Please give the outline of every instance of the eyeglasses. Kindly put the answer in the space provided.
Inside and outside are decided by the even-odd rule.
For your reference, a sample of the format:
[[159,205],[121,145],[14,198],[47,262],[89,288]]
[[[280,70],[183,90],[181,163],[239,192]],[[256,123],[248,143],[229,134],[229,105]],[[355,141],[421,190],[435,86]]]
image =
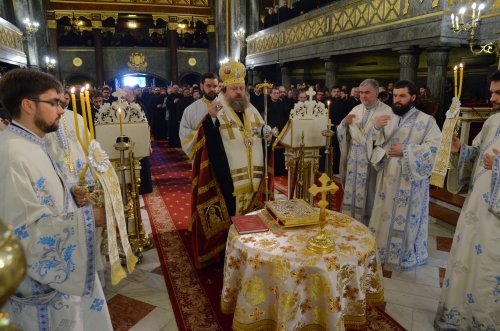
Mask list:
[[60,101],[50,100],[42,100],[34,98],[28,98],[28,100],[39,103],[45,103],[50,105],[55,108],[59,107],[64,108],[62,103]]

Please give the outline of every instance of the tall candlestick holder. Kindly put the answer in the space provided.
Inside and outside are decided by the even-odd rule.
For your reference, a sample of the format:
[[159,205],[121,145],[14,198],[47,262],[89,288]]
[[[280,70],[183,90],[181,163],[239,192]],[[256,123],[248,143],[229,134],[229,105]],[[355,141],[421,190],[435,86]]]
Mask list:
[[134,225],[133,229],[129,229],[129,241],[132,247],[142,253],[143,251],[152,247],[152,243],[150,239],[146,237],[141,213],[139,195],[139,190],[141,179],[137,174],[141,168],[138,162],[134,157],[133,147],[129,153],[130,183],[130,190],[128,206],[129,206],[128,212],[129,218],[134,220]]
[[[120,174],[119,177],[121,181],[122,191],[121,189],[122,196],[122,200],[124,204],[124,208],[127,208],[127,189],[126,176],[126,172],[129,168],[129,165],[126,163],[125,152],[130,149],[130,141],[129,137],[124,135],[120,135],[117,139],[115,145],[114,143],[114,148],[118,151],[120,156],[119,160],[119,164],[117,166],[117,170]],[[127,213],[127,210],[124,211]]]
[[[331,129],[334,127],[329,118],[326,130],[323,130],[321,134],[325,137],[326,141],[325,150],[325,172],[329,178],[333,178],[333,163],[335,155],[333,146],[332,139],[336,133]],[[327,195],[328,209],[332,209],[332,193],[328,190]]]

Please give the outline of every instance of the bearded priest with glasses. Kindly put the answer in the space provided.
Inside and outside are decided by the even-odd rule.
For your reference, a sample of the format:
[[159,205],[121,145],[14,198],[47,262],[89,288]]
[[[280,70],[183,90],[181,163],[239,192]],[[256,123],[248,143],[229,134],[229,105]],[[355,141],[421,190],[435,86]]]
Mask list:
[[112,330],[107,304],[95,268],[97,255],[96,244],[96,226],[104,226],[104,219],[95,219],[91,204],[79,208],[70,191],[71,187],[48,150],[44,139],[47,134],[58,130],[64,110],[61,100],[63,89],[60,83],[51,75],[33,70],[17,69],[8,72],[0,81],[1,99],[13,120],[1,135],[0,144],[0,217],[13,228],[13,233],[23,246],[27,261],[27,273],[15,294],[10,297],[5,307],[10,316],[13,326],[23,330]]

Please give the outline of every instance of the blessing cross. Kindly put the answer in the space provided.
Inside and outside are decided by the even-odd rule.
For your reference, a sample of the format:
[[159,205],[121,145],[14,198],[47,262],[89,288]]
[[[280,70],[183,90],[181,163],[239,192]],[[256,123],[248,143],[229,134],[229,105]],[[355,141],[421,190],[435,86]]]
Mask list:
[[[325,210],[328,203],[326,200],[326,196],[327,192],[332,192],[333,195],[338,191],[338,187],[324,172],[319,179],[319,180],[322,185],[319,187],[315,184],[309,188],[309,192],[315,196],[319,193],[321,193],[321,201],[317,204],[320,208],[320,225],[325,222],[326,218]],[[326,184],[331,180],[331,185]]]
[[311,85],[306,93],[309,97],[309,101],[312,102],[313,100],[314,95],[316,95],[316,93]]

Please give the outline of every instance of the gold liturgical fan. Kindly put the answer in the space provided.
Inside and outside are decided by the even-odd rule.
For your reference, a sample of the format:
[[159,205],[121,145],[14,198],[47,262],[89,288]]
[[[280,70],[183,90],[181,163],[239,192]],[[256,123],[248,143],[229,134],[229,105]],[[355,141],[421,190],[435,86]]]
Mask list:
[[[338,187],[324,172],[319,179],[321,186],[319,187],[315,184],[309,188],[309,192],[314,196],[321,192],[321,201],[317,204],[320,208],[319,223],[319,233],[315,236],[310,239],[307,245],[308,249],[317,253],[323,253],[323,254],[332,252],[334,249],[334,245],[332,241],[328,238],[324,228],[326,224],[326,208],[328,205],[326,198],[328,192],[332,192],[333,195],[338,191]],[[329,181],[331,183],[328,185]]]

